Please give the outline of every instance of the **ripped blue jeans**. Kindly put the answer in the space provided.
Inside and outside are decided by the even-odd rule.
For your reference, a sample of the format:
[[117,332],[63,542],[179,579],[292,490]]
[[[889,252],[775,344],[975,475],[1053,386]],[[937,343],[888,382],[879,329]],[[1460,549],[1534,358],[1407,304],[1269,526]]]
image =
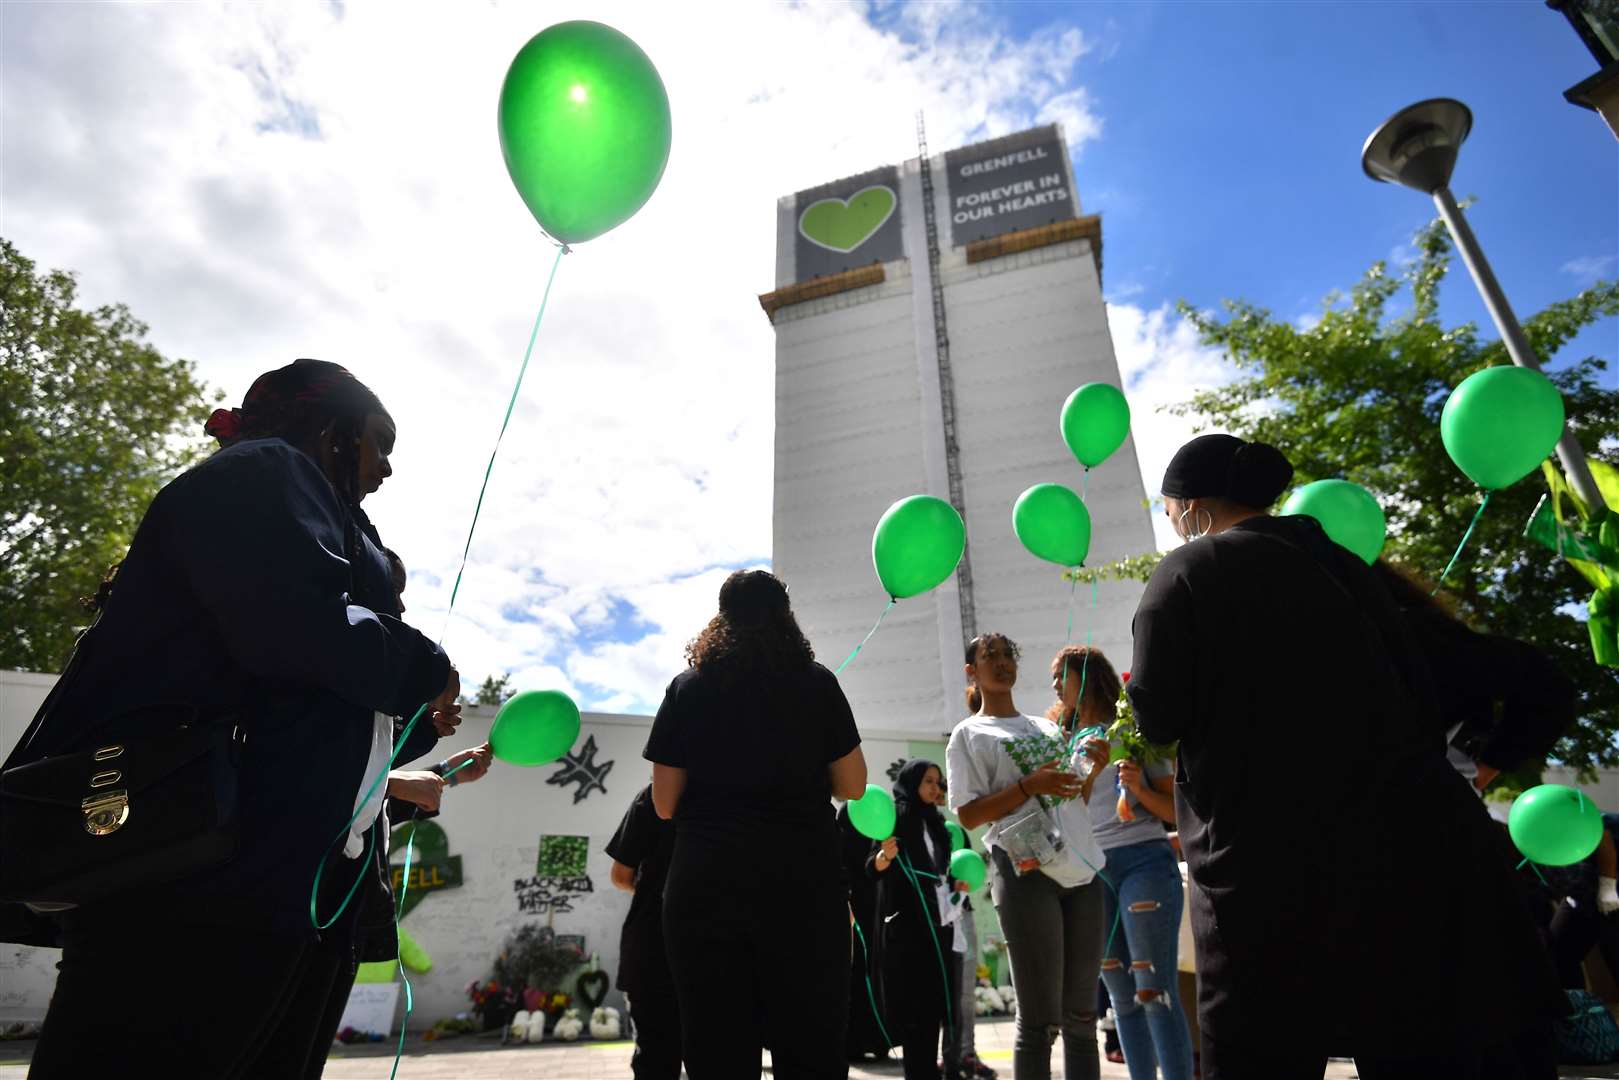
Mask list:
[[1152,840],[1109,850],[1104,871],[1119,895],[1108,889],[1105,896],[1105,927],[1111,933],[1120,904],[1125,910],[1100,971],[1112,1001],[1119,1038],[1131,1080],[1155,1080],[1161,1068],[1164,1080],[1191,1080],[1193,1073],[1192,1046],[1178,994],[1177,951],[1184,896],[1178,865],[1167,841]]

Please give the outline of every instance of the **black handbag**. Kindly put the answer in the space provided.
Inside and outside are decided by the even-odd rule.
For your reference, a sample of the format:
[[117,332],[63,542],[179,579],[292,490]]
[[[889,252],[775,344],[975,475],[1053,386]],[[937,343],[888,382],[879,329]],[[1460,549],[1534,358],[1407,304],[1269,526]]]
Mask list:
[[24,761],[37,731],[55,715],[62,687],[74,677],[95,631],[93,626],[82,637],[69,664],[0,774],[0,901],[22,902],[47,910],[92,903],[172,881],[222,865],[235,856],[238,844],[238,768],[245,737],[238,716],[191,705],[155,704],[85,725],[86,730],[113,733],[88,748]]

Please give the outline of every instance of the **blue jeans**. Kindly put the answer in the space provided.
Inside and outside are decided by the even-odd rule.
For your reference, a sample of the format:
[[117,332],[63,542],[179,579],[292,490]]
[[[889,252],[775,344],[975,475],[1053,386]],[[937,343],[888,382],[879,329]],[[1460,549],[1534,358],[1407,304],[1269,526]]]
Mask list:
[[[1168,841],[1152,840],[1108,850],[1104,872],[1118,895],[1107,889],[1105,896],[1105,925],[1113,941],[1103,960],[1101,974],[1111,998],[1120,1042],[1132,1080],[1155,1080],[1160,1066],[1164,1080],[1191,1080],[1193,1072],[1192,1050],[1188,1028],[1178,995],[1178,936],[1184,901],[1183,884]],[[1112,930],[1121,902],[1125,911],[1116,933]],[[1144,1001],[1138,994],[1156,991]]]

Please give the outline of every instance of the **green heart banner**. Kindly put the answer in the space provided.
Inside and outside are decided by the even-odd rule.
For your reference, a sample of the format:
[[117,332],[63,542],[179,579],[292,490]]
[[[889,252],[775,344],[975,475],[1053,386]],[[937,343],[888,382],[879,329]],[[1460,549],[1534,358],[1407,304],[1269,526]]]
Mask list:
[[848,199],[824,198],[809,205],[799,216],[799,230],[802,236],[820,246],[839,253],[851,253],[873,236],[891,217],[897,206],[897,196],[893,190],[884,185],[873,185],[856,192]]

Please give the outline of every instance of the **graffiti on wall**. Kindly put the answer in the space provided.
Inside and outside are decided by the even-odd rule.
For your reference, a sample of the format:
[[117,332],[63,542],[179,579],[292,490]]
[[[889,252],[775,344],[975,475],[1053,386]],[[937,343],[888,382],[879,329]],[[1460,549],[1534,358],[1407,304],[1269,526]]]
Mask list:
[[611,760],[597,764],[594,759],[598,751],[594,735],[590,735],[577,753],[569,752],[561,758],[562,768],[546,780],[547,785],[566,786],[570,784],[579,784],[573,795],[573,803],[582,802],[592,791],[608,792],[603,782],[615,763]]
[[519,913],[545,915],[572,912],[576,901],[594,891],[592,879],[585,875],[570,877],[537,876],[515,879],[513,887]]

